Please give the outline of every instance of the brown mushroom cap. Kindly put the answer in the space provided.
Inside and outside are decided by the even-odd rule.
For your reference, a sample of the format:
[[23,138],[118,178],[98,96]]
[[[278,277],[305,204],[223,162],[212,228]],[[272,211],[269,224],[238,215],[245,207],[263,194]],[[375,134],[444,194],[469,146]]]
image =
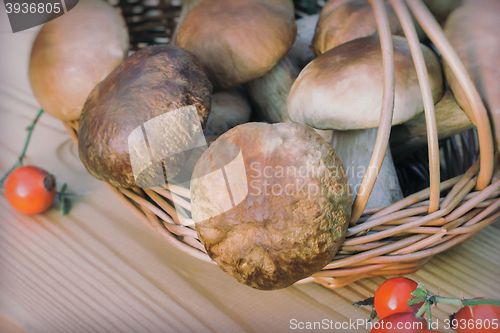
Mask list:
[[258,289],[277,289],[286,287],[316,272],[329,263],[342,243],[350,216],[351,202],[347,182],[342,163],[333,150],[316,132],[307,126],[290,123],[269,124],[259,123],[249,123],[235,127],[217,139],[200,158],[196,165],[191,183],[193,214],[197,232],[209,255],[224,270],[240,282]]
[[[317,56],[322,54],[333,48],[352,40],[372,35],[377,32],[376,24],[372,8],[367,0],[330,0],[324,7],[321,12],[313,41],[313,49]],[[395,14],[390,6],[386,3],[391,30],[394,35],[403,35],[403,31]]]
[[[446,36],[462,62],[476,87],[488,110],[496,137],[497,151],[500,151],[500,41],[499,37],[500,25],[500,2],[495,0],[474,0],[466,3],[450,14],[445,25],[445,32]],[[465,92],[461,85],[445,61],[445,74],[451,89],[459,105],[466,111],[472,113],[473,107],[468,103]]]
[[[379,40],[375,35],[351,41],[325,53],[314,60],[300,73],[291,90],[288,99],[288,112],[291,120],[297,122],[306,124],[319,129],[333,129],[342,130],[376,128],[379,124],[383,90],[383,74],[382,57]],[[403,37],[393,36],[395,67],[395,102],[393,120],[393,125],[403,123],[423,111],[423,103],[417,76],[407,41]],[[429,74],[434,101],[438,101],[443,94],[443,82],[441,66],[435,54],[425,46],[421,45]]]
[[287,56],[280,61],[272,70],[263,76],[247,84],[246,87],[248,95],[254,106],[259,119],[265,122],[274,123],[288,121],[287,108],[287,97],[294,82],[297,77],[300,70],[296,66],[291,59]]
[[123,18],[112,6],[101,0],[87,0],[79,2],[76,7],[64,15],[45,24],[35,39],[32,49],[29,71],[31,85],[35,96],[45,111],[59,119],[66,121],[76,120],[80,116],[83,105],[92,89],[116,67],[122,62],[127,53],[128,47],[128,33]]
[[[115,186],[128,187],[136,185],[131,165],[128,140],[132,131],[154,118],[185,106],[195,106],[200,122],[206,121],[210,108],[212,86],[205,73],[194,57],[184,50],[169,45],[144,48],[129,57],[92,91],[83,109],[79,134],[79,145],[80,159],[92,175]],[[177,135],[166,128],[160,133],[154,133],[156,140],[175,140]]]
[[175,38],[176,45],[186,49],[198,57],[205,67],[211,79],[218,87],[227,88],[253,80],[267,73],[288,51],[294,42],[296,31],[293,2],[289,0],[200,0],[187,14],[178,27]]

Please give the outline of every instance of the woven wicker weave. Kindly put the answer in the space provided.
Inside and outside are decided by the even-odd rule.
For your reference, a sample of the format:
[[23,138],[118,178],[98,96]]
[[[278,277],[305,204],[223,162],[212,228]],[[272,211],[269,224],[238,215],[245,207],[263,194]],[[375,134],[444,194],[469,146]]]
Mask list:
[[[492,134],[485,108],[478,93],[438,25],[420,0],[390,0],[398,15],[412,49],[422,91],[430,90],[420,50],[408,9],[412,12],[423,29],[453,70],[468,93],[469,100],[475,107],[470,119],[475,119],[475,130],[465,135],[469,137],[477,135],[477,145],[471,144],[472,156],[478,156],[477,160],[461,175],[442,181],[440,171],[455,165],[463,165],[464,154],[450,154],[450,144],[455,138],[443,145],[448,153],[440,155],[435,120],[432,111],[432,94],[423,94],[426,107],[426,122],[430,131],[428,148],[422,155],[425,164],[422,180],[427,182],[428,188],[409,195],[402,200],[382,209],[364,210],[369,196],[357,196],[353,208],[353,216],[344,245],[332,262],[321,271],[300,282],[314,281],[328,288],[336,288],[368,276],[406,274],[417,270],[434,256],[466,240],[500,217],[500,181],[491,182],[495,164]],[[211,262],[193,227],[181,225],[176,215],[171,193],[177,194],[184,208],[190,211],[189,192],[171,185],[168,189],[112,189],[121,200],[134,211],[139,219],[164,236],[167,241],[184,251],[200,259]],[[167,43],[175,28],[181,8],[181,1],[167,0],[147,1],[135,0],[121,0],[115,4],[121,7],[130,31],[132,50],[150,44]],[[393,105],[394,83],[391,79],[394,72],[390,33],[382,0],[372,0],[383,52],[385,73],[383,107],[377,139],[371,163],[376,167],[380,167],[389,139]],[[66,126],[73,140],[77,140],[78,123],[67,123]],[[362,185],[367,191],[358,191],[370,195],[375,178],[365,178]],[[298,7],[298,15],[311,11],[314,6]],[[400,161],[398,165],[400,175],[406,166]],[[400,179],[403,185],[411,181]],[[415,159],[409,158],[410,163],[416,163]],[[300,5],[308,1],[296,1]],[[474,153],[477,146],[480,154]],[[412,191],[405,188],[405,194]]]

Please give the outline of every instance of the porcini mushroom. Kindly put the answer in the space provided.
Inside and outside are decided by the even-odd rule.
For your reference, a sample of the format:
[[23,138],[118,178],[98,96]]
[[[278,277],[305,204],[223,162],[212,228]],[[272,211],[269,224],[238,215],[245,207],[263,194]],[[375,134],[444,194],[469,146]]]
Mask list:
[[[315,34],[313,41],[313,49],[317,56],[329,50],[352,40],[369,36],[375,34],[377,30],[372,8],[367,0],[329,0],[321,11]],[[391,7],[387,3],[386,6],[392,34],[397,35],[404,35],[398,20]]]
[[242,283],[254,288],[266,290],[284,288],[318,271],[330,262],[341,245],[349,222],[351,205],[342,163],[333,150],[320,136],[307,126],[290,123],[271,124],[259,123],[248,123],[234,128],[222,135],[205,151],[196,164],[191,182],[192,213],[199,237],[211,258],[226,272]]
[[[288,114],[292,121],[306,124],[318,129],[333,130],[333,146],[344,162],[351,185],[355,193],[361,182],[364,172],[374,172],[374,170],[366,170],[372,151],[380,115],[383,91],[382,85],[383,77],[382,58],[379,41],[376,35],[350,41],[323,54],[311,62],[299,75],[293,86],[288,99]],[[403,37],[393,36],[395,67],[395,95],[393,119],[392,124],[400,124],[412,118],[423,111],[423,102],[416,73],[407,41]],[[391,156],[388,150],[367,207],[372,208],[385,206],[402,197]],[[430,77],[432,91],[435,102],[441,98],[443,90],[441,67],[437,58],[431,50],[422,45],[422,49]]]
[[178,18],[178,20],[173,34],[174,38],[177,33],[179,27],[181,22],[183,22],[183,21],[191,9],[196,5],[199,0],[182,0],[182,8]]
[[226,91],[217,93],[212,96],[211,112],[208,118],[204,133],[210,137],[216,137],[221,135],[230,129],[240,124],[247,123],[250,119],[252,110],[250,105],[244,96],[236,90]]
[[272,1],[258,0],[199,0],[188,12],[179,24],[174,40],[176,45],[187,50],[196,56],[205,67],[214,85],[220,88],[227,88],[242,84],[260,77],[272,69],[287,53],[294,42],[296,31],[293,2],[289,0],[276,0]]
[[63,121],[77,120],[80,116],[83,105],[92,89],[116,67],[121,63],[127,54],[129,41],[127,29],[124,21],[119,12],[103,0],[86,0],[80,2],[69,12],[45,24],[37,35],[32,48],[29,69],[29,76],[33,92],[36,98],[46,112]]
[[438,21],[438,22],[443,23],[452,12],[463,4],[464,0],[424,0],[425,4],[429,10]]
[[318,15],[310,15],[297,20],[297,37],[289,53],[270,71],[261,77],[249,82],[245,86],[250,99],[255,107],[260,120],[272,123],[283,122],[289,121],[286,109],[286,100],[290,90],[301,69],[314,58],[311,46]]
[[[115,186],[128,187],[139,185],[136,180],[137,173],[133,172],[131,149],[129,142],[132,133],[139,130],[138,134],[145,133],[149,140],[144,139],[143,149],[133,150],[140,157],[144,157],[144,163],[152,163],[151,156],[145,156],[153,146],[159,146],[161,151],[170,148],[176,152],[182,152],[181,141],[190,140],[185,134],[199,124],[193,123],[184,124],[191,120],[183,107],[194,107],[200,124],[204,123],[209,115],[212,86],[202,67],[190,53],[171,45],[149,47],[139,50],[128,58],[92,91],[83,109],[79,134],[79,148],[80,158],[85,166],[92,175]],[[164,118],[157,118],[175,112],[181,112],[176,119],[170,119],[171,123],[164,124]],[[149,128],[156,128],[152,134],[143,128],[147,123]],[[160,128],[155,127],[154,119],[162,122]],[[144,177],[154,178],[156,174],[148,175]],[[168,144],[176,147],[164,147]],[[149,172],[145,166],[143,172]],[[154,156],[158,158],[168,156]],[[143,163],[139,159],[137,163]]]
[[288,120],[286,101],[290,90],[299,73],[299,69],[295,65],[288,57],[285,57],[268,73],[260,78],[252,81],[245,85],[246,86],[249,97],[255,106],[260,119],[271,123],[284,122]]
[[[446,22],[445,27],[446,36],[467,70],[487,108],[495,131],[497,151],[500,151],[500,40],[498,36],[500,29],[500,2],[493,0],[480,0],[472,2],[467,2],[452,13]],[[471,115],[472,108],[467,101],[466,95],[459,81],[455,76],[449,66],[445,62],[445,73],[451,89],[460,106]]]

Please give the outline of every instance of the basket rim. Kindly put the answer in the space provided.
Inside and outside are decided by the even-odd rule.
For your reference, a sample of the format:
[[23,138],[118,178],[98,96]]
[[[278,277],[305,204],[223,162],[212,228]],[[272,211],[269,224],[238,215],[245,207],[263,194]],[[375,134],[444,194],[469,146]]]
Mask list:
[[[369,210],[365,209],[389,143],[394,99],[394,61],[392,51],[392,41],[386,9],[382,0],[371,0],[383,52],[384,66],[384,83],[383,106],[377,138],[368,170],[377,170],[374,177],[366,176],[361,184],[362,194],[357,196],[353,205],[353,214],[343,246],[332,261],[321,271],[297,283],[315,282],[329,288],[336,288],[368,276],[404,274],[414,272],[423,265],[433,256],[463,242],[500,218],[500,180],[492,181],[495,164],[493,137],[486,108],[467,71],[436,21],[421,0],[409,1],[389,0],[399,19],[409,43],[422,90],[427,127],[429,131],[430,186],[386,207]],[[425,64],[410,14],[414,16],[455,74],[466,91],[472,110],[464,110],[477,129],[480,153],[479,158],[464,174],[444,181],[440,179],[439,145],[434,106]],[[189,202],[184,193],[175,193],[175,189],[130,189],[116,188],[109,186],[122,202],[134,211],[138,218],[177,248],[203,261],[214,263],[207,254],[193,227],[180,224],[172,201],[172,193],[178,194]],[[74,143],[77,143],[78,121],[64,123]]]

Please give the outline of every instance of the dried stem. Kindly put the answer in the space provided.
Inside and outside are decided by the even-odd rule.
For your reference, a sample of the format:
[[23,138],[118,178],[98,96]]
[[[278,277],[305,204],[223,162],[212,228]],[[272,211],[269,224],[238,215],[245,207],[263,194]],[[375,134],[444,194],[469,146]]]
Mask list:
[[18,167],[22,165],[28,148],[30,143],[33,132],[36,125],[39,120],[44,112],[43,109],[40,109],[31,123],[26,129],[28,133],[25,140],[22,150],[16,162],[4,175],[0,180],[0,188],[3,188],[4,183],[8,176]]

